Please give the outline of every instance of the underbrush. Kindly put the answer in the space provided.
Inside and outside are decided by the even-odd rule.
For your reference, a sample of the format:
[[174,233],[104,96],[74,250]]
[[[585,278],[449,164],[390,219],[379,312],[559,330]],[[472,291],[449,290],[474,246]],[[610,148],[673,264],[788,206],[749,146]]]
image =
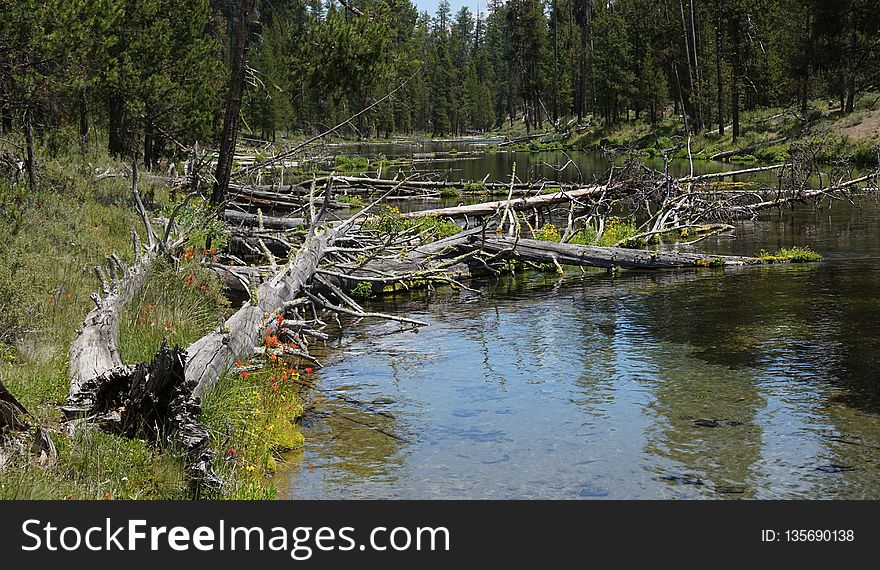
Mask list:
[[420,232],[425,231],[432,233],[436,239],[442,239],[459,233],[462,229],[448,218],[437,216],[429,216],[409,217],[402,215],[398,208],[385,205],[378,214],[368,219],[363,225],[364,229],[373,230],[389,234],[397,234],[408,231]]
[[[266,354],[256,356],[247,362],[237,362],[237,368],[224,376],[205,402],[201,420],[208,428],[212,437],[212,445],[219,455],[215,465],[226,483],[219,498],[238,499],[275,499],[277,491],[267,480],[267,476],[276,470],[279,454],[301,448],[302,436],[295,422],[302,412],[298,395],[301,389],[309,384],[312,368],[296,369],[281,356]],[[268,352],[280,345],[277,337],[269,335],[264,341]]]
[[[118,175],[95,180],[95,172],[124,172],[126,165],[109,159],[71,155],[51,158],[40,155],[38,159],[39,188],[33,193],[26,185],[0,181],[0,379],[32,414],[32,422],[48,429],[59,454],[55,467],[41,468],[25,457],[15,457],[3,467],[0,476],[0,499],[180,499],[192,497],[182,458],[176,449],[80,427],[71,438],[61,429],[61,408],[69,390],[69,347],[86,315],[95,305],[89,296],[100,287],[93,268],[105,264],[107,256],[115,252],[127,265],[133,262],[131,231],[137,232],[144,243],[142,223],[134,207],[129,179]],[[194,201],[178,211],[177,220],[182,228],[195,228],[183,248],[180,262],[160,258],[155,261],[145,287],[123,311],[120,322],[119,347],[124,363],[150,360],[164,339],[184,347],[221,324],[228,311],[218,276],[197,262],[212,255],[206,244],[210,236],[214,251],[225,244],[223,228],[208,224],[207,207]],[[218,445],[224,442],[226,421],[234,426],[232,442],[246,450],[259,448],[262,443],[245,443],[240,434],[257,434],[269,417],[296,417],[297,401],[292,391],[278,390],[289,402],[283,406],[269,405],[258,415],[247,416],[241,413],[240,394],[248,386],[236,384],[211,396],[212,414],[206,414]],[[254,498],[269,496],[261,480],[265,470],[229,470],[221,454],[219,470],[230,481],[227,496]],[[147,176],[141,178],[141,194],[151,215],[167,217],[177,205],[165,189],[152,186]],[[301,436],[289,420],[271,448],[298,445]],[[254,464],[268,465],[254,458]]]

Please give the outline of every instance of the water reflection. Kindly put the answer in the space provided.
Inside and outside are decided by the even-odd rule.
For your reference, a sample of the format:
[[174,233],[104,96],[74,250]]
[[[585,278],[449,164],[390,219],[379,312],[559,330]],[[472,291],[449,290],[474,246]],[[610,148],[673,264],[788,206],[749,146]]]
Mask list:
[[532,274],[482,283],[483,299],[444,290],[391,298],[380,309],[410,314],[432,324],[418,333],[396,333],[397,324],[363,322],[350,327],[338,348],[326,354],[327,367],[319,374],[320,387],[346,398],[315,391],[309,404],[316,410],[305,423],[306,448],[278,480],[285,494],[293,498],[399,497],[403,498],[880,498],[880,336],[878,332],[880,277],[880,209],[836,204],[832,211],[804,209],[743,224],[734,239],[703,240],[698,248],[722,253],[749,254],[793,244],[808,245],[827,256],[822,264],[681,272],[572,273],[563,278]]

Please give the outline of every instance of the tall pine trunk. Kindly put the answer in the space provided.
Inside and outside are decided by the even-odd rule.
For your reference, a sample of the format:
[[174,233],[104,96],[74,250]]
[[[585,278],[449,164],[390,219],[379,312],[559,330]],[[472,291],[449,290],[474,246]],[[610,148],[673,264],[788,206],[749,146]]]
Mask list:
[[111,155],[117,158],[127,157],[129,155],[127,148],[124,123],[124,108],[125,104],[122,95],[115,91],[109,98],[109,105],[108,114],[109,118],[108,137],[108,150]]
[[211,202],[216,205],[224,202],[230,180],[232,165],[239,128],[239,118],[242,102],[246,68],[245,62],[249,45],[250,27],[254,13],[256,0],[240,0],[240,7],[232,53],[230,82],[227,96],[223,127],[214,184],[211,198]]
[[719,136],[723,136],[725,131],[724,114],[723,86],[722,67],[723,42],[722,31],[722,21],[721,4],[720,0],[716,0],[716,18],[715,32],[716,66],[717,108],[717,119]]
[[737,141],[740,135],[740,122],[739,109],[740,105],[739,96],[739,81],[741,72],[740,35],[740,15],[738,11],[735,11],[732,17],[732,24],[731,29],[733,45],[732,50],[731,98],[732,114],[732,138],[733,142]]
[[85,87],[81,87],[79,91],[78,103],[79,119],[79,135],[82,155],[87,152],[89,140],[88,137],[88,131],[89,127],[88,123],[86,90]]
[[843,113],[848,114],[854,112],[854,104],[856,85],[857,63],[856,51],[857,45],[857,33],[855,21],[853,21],[851,30],[849,64],[848,75],[846,85],[846,101]]
[[35,148],[33,130],[33,111],[29,105],[25,112],[25,130],[26,142],[27,162],[26,166],[27,170],[29,185],[31,192],[31,197],[33,197],[36,190],[37,181],[36,177]]

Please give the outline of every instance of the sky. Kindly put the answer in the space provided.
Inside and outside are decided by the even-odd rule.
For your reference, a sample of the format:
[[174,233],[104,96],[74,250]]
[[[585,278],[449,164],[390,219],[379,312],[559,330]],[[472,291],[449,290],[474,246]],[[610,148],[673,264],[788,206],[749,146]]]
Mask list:
[[[486,7],[486,0],[448,0],[453,14],[459,10],[463,6],[467,6],[472,12],[476,12],[478,6],[481,11],[485,11]],[[420,12],[427,11],[432,15],[436,14],[438,4],[440,0],[412,0],[413,2]]]

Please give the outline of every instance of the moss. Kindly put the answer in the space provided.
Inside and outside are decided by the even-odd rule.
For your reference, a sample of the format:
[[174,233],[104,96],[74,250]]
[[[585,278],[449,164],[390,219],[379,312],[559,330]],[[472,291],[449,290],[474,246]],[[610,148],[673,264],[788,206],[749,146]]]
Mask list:
[[440,197],[445,198],[457,198],[461,196],[461,192],[457,188],[451,187],[445,187],[440,190]]

